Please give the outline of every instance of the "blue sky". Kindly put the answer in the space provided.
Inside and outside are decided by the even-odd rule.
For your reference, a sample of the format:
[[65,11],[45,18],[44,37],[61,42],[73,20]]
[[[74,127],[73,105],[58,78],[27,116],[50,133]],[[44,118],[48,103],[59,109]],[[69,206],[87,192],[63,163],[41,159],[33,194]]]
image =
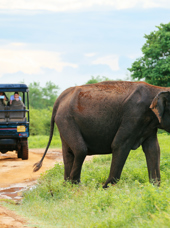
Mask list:
[[136,59],[142,55],[141,49],[143,44],[145,43],[144,34],[148,34],[153,31],[162,23],[170,23],[170,4],[168,0],[131,0],[127,1],[107,0],[85,0],[62,0],[35,0],[23,1],[0,0],[0,83],[17,83],[23,81],[28,84],[35,81],[44,86],[47,81],[51,81],[60,87],[60,92],[71,86],[85,84],[92,76],[104,76],[114,80],[118,79],[122,79],[126,80],[130,74],[127,69]]

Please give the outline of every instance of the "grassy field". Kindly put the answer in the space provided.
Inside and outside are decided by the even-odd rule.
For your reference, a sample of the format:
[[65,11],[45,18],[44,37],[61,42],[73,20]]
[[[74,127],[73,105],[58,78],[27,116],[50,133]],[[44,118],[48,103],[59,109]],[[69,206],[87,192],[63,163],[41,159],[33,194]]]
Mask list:
[[[49,136],[41,135],[39,136],[31,136],[28,138],[29,148],[45,148],[47,145],[49,138]],[[50,145],[50,148],[61,148],[61,141],[59,135],[59,133],[58,133],[54,135]]]
[[147,228],[154,227],[169,227],[170,221],[170,157],[169,153],[170,149],[170,136],[164,134],[160,134],[159,139],[161,150],[161,174],[162,182],[159,188],[148,183],[148,176],[145,158],[141,148],[131,152],[124,167],[121,178],[117,185],[111,186],[106,190],[102,189],[102,185],[106,180],[108,176],[110,167],[111,159],[110,155],[103,155],[95,157],[90,162],[86,162],[83,166],[81,178],[82,183],[78,186],[63,182],[63,166],[56,164],[54,168],[42,175],[38,182],[37,187],[24,193],[24,197],[23,202],[19,205],[9,205],[7,206],[15,210],[20,214],[29,218],[33,225],[43,228],[66,227],[70,228],[81,227],[101,228],[106,227],[129,227],[142,227]]

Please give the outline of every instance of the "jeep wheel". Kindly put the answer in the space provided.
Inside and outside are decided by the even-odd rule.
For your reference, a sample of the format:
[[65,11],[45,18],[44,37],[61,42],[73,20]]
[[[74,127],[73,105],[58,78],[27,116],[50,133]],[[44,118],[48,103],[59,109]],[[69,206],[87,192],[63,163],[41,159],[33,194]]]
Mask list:
[[22,142],[22,160],[27,160],[28,158],[28,144],[27,139],[23,139]]

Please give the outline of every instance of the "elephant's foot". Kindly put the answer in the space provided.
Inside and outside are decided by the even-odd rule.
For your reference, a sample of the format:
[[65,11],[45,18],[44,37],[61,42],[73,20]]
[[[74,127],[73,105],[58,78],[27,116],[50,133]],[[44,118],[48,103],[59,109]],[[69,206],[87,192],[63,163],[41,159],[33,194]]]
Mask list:
[[71,180],[71,183],[74,184],[80,184],[81,183],[80,179],[76,180]]
[[160,178],[155,178],[157,179],[150,179],[150,183],[151,183],[155,186],[160,187],[160,181],[161,183]]
[[108,178],[108,179],[103,186],[104,189],[109,187],[108,184],[114,185],[117,184],[118,180],[119,182],[119,179],[113,178]]

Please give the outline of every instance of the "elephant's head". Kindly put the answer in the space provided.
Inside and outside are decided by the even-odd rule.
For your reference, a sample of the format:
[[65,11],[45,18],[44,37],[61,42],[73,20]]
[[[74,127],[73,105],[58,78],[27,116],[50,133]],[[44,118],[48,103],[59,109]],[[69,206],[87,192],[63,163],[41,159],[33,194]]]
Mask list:
[[166,91],[168,92],[160,92],[153,100],[150,106],[150,107],[155,114],[158,119],[161,126],[164,129],[168,132],[170,132],[170,91]]

